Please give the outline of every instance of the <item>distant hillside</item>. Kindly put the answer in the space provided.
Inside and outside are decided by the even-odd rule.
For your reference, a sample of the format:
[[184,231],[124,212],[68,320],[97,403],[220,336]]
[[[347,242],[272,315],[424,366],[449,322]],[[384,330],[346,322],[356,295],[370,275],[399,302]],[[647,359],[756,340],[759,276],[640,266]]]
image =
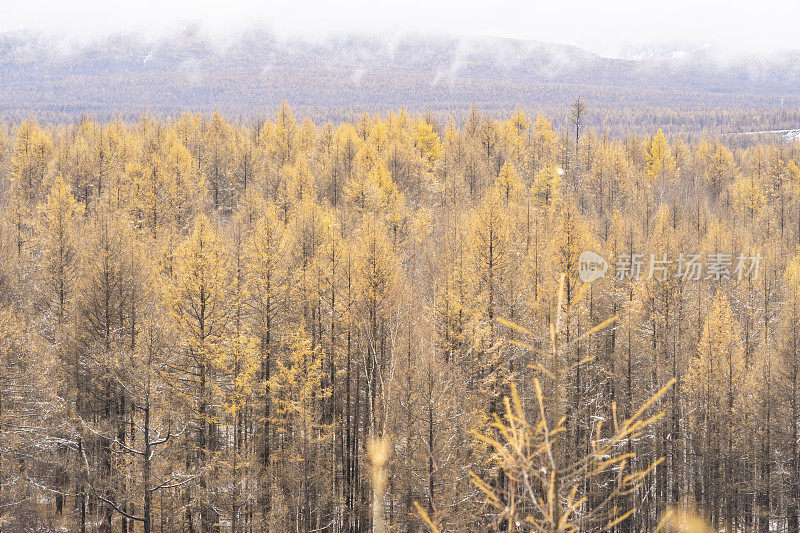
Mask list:
[[720,61],[710,49],[667,54],[643,54],[649,59],[627,60],[605,58],[574,47],[528,41],[482,38],[465,39],[413,36],[384,40],[364,37],[337,38],[320,43],[278,40],[265,33],[250,33],[223,44],[207,41],[189,29],[176,36],[153,43],[129,36],[116,36],[66,52],[62,43],[39,36],[24,33],[0,34],[0,116],[12,121],[34,114],[55,121],[71,120],[85,113],[103,119],[116,116],[130,118],[145,113],[171,115],[186,110],[208,112],[218,109],[232,116],[250,117],[271,112],[284,99],[300,112],[321,120],[345,118],[355,112],[396,108],[459,115],[473,105],[498,113],[518,107],[541,111],[562,119],[569,102],[581,96],[594,112],[589,117],[594,125],[604,127],[682,127],[695,131],[705,127],[729,130],[784,129],[798,127],[800,55],[796,53],[761,61]]

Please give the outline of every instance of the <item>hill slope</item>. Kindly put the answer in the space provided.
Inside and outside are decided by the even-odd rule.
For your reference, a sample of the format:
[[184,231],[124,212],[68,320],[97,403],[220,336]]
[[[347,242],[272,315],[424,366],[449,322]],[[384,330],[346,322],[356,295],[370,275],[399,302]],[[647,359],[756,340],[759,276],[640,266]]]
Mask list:
[[[669,127],[677,110],[685,127],[692,129],[724,125],[709,109],[742,109],[750,112],[735,120],[747,122],[741,128],[772,129],[795,127],[794,116],[782,117],[783,109],[796,109],[800,100],[800,84],[795,83],[800,69],[800,54],[790,54],[759,61],[719,61],[709,49],[635,60],[605,58],[574,47],[510,39],[407,36],[395,38],[345,37],[319,42],[278,40],[266,33],[252,32],[221,45],[188,30],[169,38],[150,43],[132,36],[115,36],[67,51],[59,41],[24,33],[0,34],[0,116],[14,120],[33,114],[61,122],[86,113],[103,119],[114,116],[133,117],[145,112],[163,116],[187,110],[209,112],[216,109],[232,115],[249,116],[270,111],[285,99],[301,112],[323,119],[346,117],[351,110],[384,110],[396,107],[458,114],[473,105],[500,112],[519,107],[559,114],[574,98],[583,97],[595,111],[594,123],[626,121],[624,109],[638,114],[646,107],[650,116],[640,120]],[[752,111],[771,110],[755,118]]]

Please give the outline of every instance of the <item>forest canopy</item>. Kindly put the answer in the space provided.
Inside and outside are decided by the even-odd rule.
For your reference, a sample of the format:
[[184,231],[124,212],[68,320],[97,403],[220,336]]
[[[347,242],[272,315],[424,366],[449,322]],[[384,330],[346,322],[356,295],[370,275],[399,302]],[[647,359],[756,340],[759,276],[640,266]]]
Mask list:
[[[246,125],[217,113],[125,122],[80,121],[55,127],[30,119],[0,131],[0,522],[3,531],[266,531],[508,531],[652,531],[678,510],[698,516],[715,529],[767,531],[772,523],[797,532],[800,513],[800,253],[800,142],[758,138],[741,145],[730,137],[621,134],[612,138],[585,127],[585,107],[574,105],[563,127],[518,111],[498,120],[473,108],[461,122],[398,111],[333,124],[297,120],[286,103],[271,119]],[[589,250],[609,263],[608,273],[585,285],[579,257]],[[691,255],[728,270],[686,277],[677,260]],[[642,275],[617,275],[634,254],[642,258]],[[760,268],[737,269],[737,258],[757,258]]]

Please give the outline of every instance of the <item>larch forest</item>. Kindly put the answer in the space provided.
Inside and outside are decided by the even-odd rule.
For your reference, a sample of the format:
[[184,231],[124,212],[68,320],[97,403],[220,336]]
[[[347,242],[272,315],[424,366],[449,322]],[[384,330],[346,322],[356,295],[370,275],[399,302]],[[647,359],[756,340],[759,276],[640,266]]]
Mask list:
[[[400,109],[333,123],[296,118],[288,103],[264,121],[246,121],[220,113],[50,124],[33,116],[0,129],[0,531],[243,532],[534,531],[546,532],[799,531],[800,507],[800,143],[778,139],[661,132],[608,135],[584,123],[593,110],[578,99],[560,124],[519,111],[499,116],[474,108],[460,121]],[[588,250],[609,262],[608,273],[590,281],[581,278],[581,254]],[[704,257],[706,269],[693,278],[685,270],[687,257]],[[759,268],[739,269],[740,257],[760,258]]]

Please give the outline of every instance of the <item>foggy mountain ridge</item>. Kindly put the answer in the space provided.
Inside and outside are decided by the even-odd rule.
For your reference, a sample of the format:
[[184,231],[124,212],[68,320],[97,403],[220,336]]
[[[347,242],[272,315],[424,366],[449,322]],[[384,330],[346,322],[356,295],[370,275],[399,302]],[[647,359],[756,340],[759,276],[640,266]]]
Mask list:
[[[172,115],[185,111],[211,112],[215,109],[234,116],[248,117],[269,112],[285,100],[302,112],[333,120],[356,110],[382,111],[399,108],[440,113],[460,113],[474,105],[491,112],[506,112],[515,108],[547,110],[562,109],[579,96],[600,113],[639,106],[681,110],[727,108],[751,110],[796,109],[800,100],[800,52],[790,52],[757,59],[728,57],[711,48],[688,50],[646,48],[630,54],[642,59],[608,58],[573,46],[502,38],[476,37],[464,38],[410,34],[382,38],[353,35],[317,41],[277,38],[265,32],[251,32],[218,41],[189,30],[153,41],[132,35],[112,35],[89,44],[73,45],[55,38],[24,32],[0,34],[0,116],[14,121],[34,114],[55,121],[68,121],[85,114],[99,118]],[[774,122],[750,125],[767,129],[793,128],[800,125]]]

